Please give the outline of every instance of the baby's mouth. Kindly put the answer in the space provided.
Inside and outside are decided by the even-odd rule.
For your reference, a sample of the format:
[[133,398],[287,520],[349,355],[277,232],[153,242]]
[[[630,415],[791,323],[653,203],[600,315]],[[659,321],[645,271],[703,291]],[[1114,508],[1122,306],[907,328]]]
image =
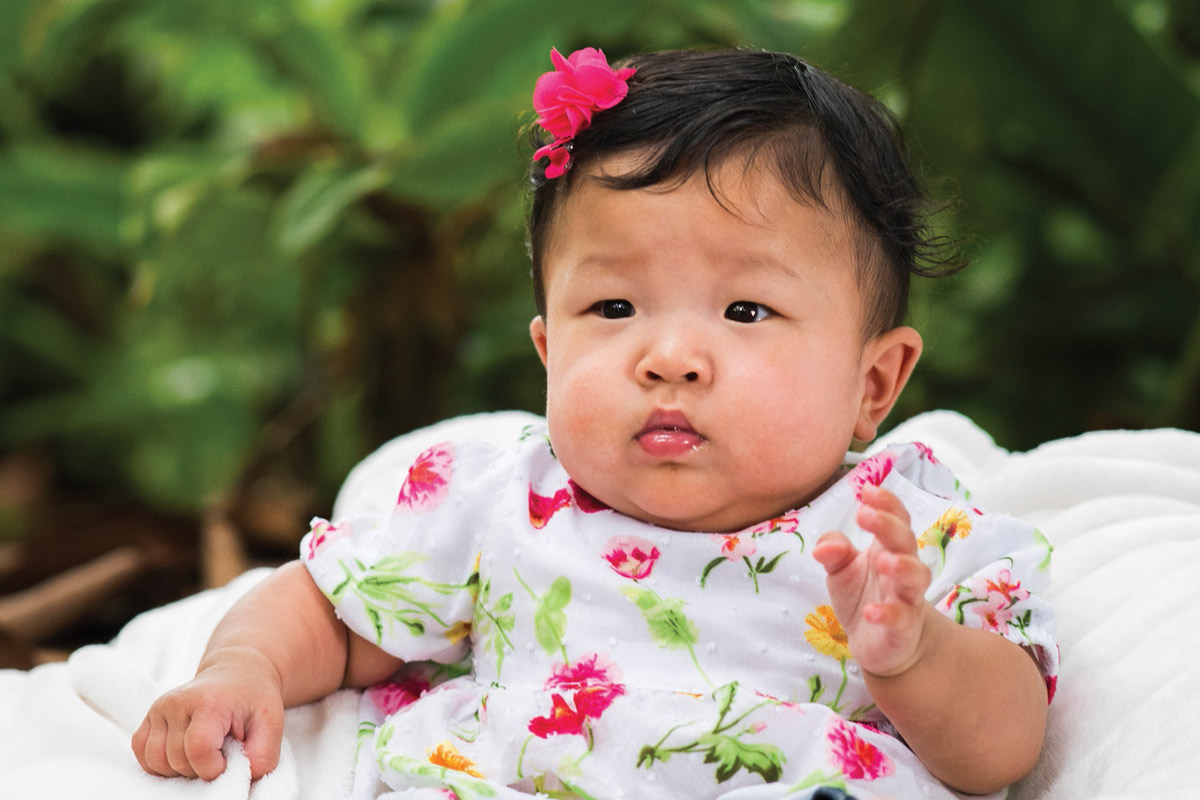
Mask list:
[[640,446],[649,455],[662,458],[675,458],[697,450],[707,441],[705,437],[694,429],[685,416],[680,411],[660,411],[653,412],[643,428],[635,437]]

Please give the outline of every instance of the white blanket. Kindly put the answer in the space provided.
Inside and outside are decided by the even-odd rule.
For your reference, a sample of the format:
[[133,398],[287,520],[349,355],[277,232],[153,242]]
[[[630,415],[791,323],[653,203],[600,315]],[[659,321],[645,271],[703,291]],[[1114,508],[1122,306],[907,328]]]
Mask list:
[[[1050,599],[1058,611],[1063,664],[1044,750],[1035,772],[1011,791],[1015,800],[1200,798],[1200,737],[1192,723],[1200,714],[1200,544],[1200,434],[1170,430],[1092,433],[1043,445],[1027,453],[1006,453],[965,417],[937,411],[903,423],[879,442],[922,440],[972,489],[979,507],[1010,512],[1038,524],[1056,546]],[[129,735],[158,691],[189,679],[213,626],[225,610],[265,573],[257,570],[226,586],[138,616],[111,644],[81,649],[68,664],[49,665],[28,672],[0,671],[0,797],[13,800],[77,797],[290,800],[347,798],[352,782],[358,693],[346,691],[286,713],[284,754],[276,771],[251,787],[247,764],[236,741],[226,743],[230,769],[214,783],[150,777],[141,772],[129,749]],[[530,419],[526,414],[497,414],[453,420],[394,440],[354,470],[339,496],[334,515],[388,508],[411,458],[430,443],[462,434],[503,441]]]

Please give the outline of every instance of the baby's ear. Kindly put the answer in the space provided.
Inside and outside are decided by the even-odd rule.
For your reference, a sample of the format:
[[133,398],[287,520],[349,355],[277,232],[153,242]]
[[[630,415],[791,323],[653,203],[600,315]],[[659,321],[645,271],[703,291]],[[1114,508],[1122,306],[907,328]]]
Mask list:
[[919,333],[911,327],[897,327],[879,335],[866,344],[863,351],[863,389],[858,417],[853,434],[855,439],[864,442],[873,440],[881,423],[890,411],[903,390],[921,354],[923,343]]
[[543,317],[539,315],[533,318],[530,325],[530,335],[536,350],[544,366],[547,366],[547,341],[546,326]]

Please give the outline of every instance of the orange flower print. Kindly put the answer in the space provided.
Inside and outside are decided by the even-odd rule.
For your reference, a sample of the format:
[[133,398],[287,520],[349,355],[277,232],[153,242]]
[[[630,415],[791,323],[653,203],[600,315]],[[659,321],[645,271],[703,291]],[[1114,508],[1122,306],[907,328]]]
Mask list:
[[486,777],[478,771],[474,762],[464,756],[448,741],[444,741],[430,751],[428,761],[434,765],[465,773],[474,777],[482,779]]
[[406,508],[415,513],[432,511],[442,504],[449,491],[449,482],[453,471],[454,449],[452,443],[446,442],[432,447],[421,453],[410,468],[398,495],[397,508]]
[[987,579],[985,583],[986,590],[989,594],[996,593],[1002,596],[1008,601],[1018,601],[1028,599],[1030,594],[1028,590],[1023,588],[1019,580],[1012,583],[1011,570],[1003,569],[997,573],[995,580]]
[[738,561],[756,554],[756,546],[751,536],[744,531],[739,533],[719,534],[713,534],[709,537],[719,545],[721,554],[729,561]]
[[445,631],[444,636],[452,643],[458,643],[469,636],[472,628],[471,621],[460,621],[456,622],[449,628]]
[[806,614],[805,621],[811,628],[804,633],[805,638],[818,652],[839,660],[849,658],[848,637],[830,605],[817,606],[816,613]]
[[922,549],[928,546],[935,547],[943,551],[952,539],[964,539],[971,533],[972,523],[968,515],[963,511],[954,507],[946,509],[936,522],[918,537],[918,547]]

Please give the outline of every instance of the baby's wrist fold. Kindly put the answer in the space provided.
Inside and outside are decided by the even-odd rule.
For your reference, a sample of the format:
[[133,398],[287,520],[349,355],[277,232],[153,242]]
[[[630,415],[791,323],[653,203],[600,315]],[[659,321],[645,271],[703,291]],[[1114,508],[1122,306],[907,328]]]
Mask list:
[[269,657],[256,647],[239,644],[231,644],[211,648],[204,653],[197,667],[196,677],[231,669],[234,675],[244,678],[251,675],[260,675],[265,677],[281,691],[282,680],[277,667]]

